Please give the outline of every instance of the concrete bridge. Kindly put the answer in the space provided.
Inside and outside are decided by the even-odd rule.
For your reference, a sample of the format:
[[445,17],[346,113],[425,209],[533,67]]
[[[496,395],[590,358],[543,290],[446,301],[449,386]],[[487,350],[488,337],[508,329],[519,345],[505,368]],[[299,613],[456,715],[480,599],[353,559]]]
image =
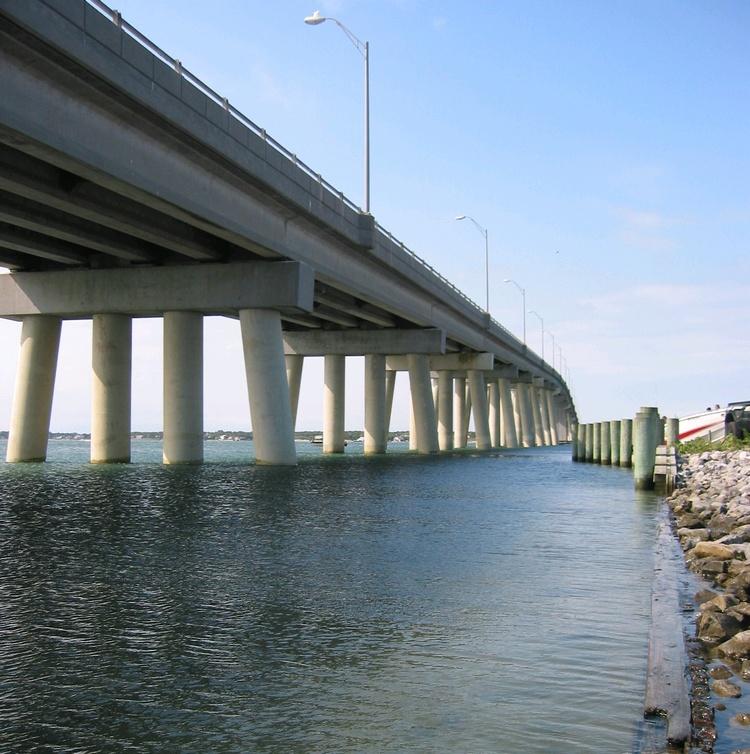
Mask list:
[[0,277],[0,317],[22,320],[21,350],[6,460],[29,461],[45,459],[61,325],[65,319],[93,318],[92,462],[123,462],[130,458],[131,326],[133,317],[164,317],[164,462],[181,463],[202,461],[203,316],[239,317],[257,462],[295,464],[294,428],[304,356],[325,356],[324,452],[343,451],[345,357],[365,356],[365,453],[384,453],[396,373],[408,372],[412,404],[412,444],[422,454],[465,446],[471,411],[478,449],[554,444],[569,437],[577,414],[562,376],[307,166],[98,0],[0,0],[0,263],[12,272]]

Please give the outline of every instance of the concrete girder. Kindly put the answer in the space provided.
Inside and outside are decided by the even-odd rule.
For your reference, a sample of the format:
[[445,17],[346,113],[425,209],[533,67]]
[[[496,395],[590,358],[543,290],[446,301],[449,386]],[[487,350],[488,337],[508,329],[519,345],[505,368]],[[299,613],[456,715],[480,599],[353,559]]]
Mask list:
[[187,257],[202,261],[216,261],[223,256],[214,243],[193,228],[142,205],[122,197],[86,180],[81,180],[69,191],[60,186],[65,183],[63,170],[18,152],[0,144],[0,189],[63,212],[126,234],[165,248]]
[[[473,370],[484,371],[492,368],[494,358],[491,353],[477,353],[461,352],[463,353],[439,354],[431,354],[429,360],[429,368],[431,372],[438,371],[458,371]],[[406,356],[389,355],[386,361],[386,369],[396,371],[408,371],[408,365]]]
[[351,356],[360,356],[372,354],[381,354],[385,355],[418,353],[427,354],[440,354],[444,350],[445,336],[442,331],[433,329],[427,330],[362,330],[357,329],[343,331],[285,332],[284,337],[285,353],[309,356],[323,356],[329,354],[339,354]]
[[[82,250],[65,241],[53,240],[44,235],[23,228],[19,228],[0,221],[0,244],[5,248],[36,257],[66,265],[82,265],[87,263],[88,257]],[[3,214],[0,209],[0,218]]]
[[70,318],[85,317],[100,313],[125,313],[136,316],[158,315],[166,311],[194,311],[208,313],[255,308],[309,312],[313,304],[314,272],[306,265],[296,262],[246,262],[221,265],[186,265],[166,267],[36,272],[22,272],[0,276],[0,317],[14,319],[33,314],[46,314]]

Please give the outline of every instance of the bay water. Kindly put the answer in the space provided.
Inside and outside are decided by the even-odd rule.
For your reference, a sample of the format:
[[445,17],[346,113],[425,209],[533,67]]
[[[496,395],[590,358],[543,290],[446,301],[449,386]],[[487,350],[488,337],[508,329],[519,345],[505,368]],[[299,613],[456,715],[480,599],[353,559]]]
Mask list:
[[322,457],[319,446],[299,443],[300,463],[295,469],[252,466],[251,442],[207,442],[204,466],[163,467],[159,441],[135,440],[131,465],[89,466],[87,442],[51,441],[47,464],[0,464],[0,750],[4,752],[463,752],[616,754],[635,751],[645,682],[657,497],[632,491],[632,476],[625,470],[571,463],[569,446],[419,458],[392,445],[388,456],[371,460],[352,442],[344,457]]

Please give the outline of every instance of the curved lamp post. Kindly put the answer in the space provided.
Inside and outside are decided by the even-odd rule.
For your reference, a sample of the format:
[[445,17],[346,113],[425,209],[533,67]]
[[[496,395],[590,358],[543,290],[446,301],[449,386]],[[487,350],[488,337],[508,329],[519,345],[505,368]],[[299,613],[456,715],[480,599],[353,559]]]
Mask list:
[[530,310],[528,313],[535,316],[539,319],[541,326],[541,331],[542,335],[541,342],[541,357],[544,362],[544,336],[545,332],[544,327],[544,321],[542,317],[534,310]]
[[365,213],[370,215],[370,146],[369,123],[369,42],[360,40],[343,24],[335,18],[322,16],[318,10],[304,19],[305,24],[316,26],[327,21],[332,21],[343,31],[364,59],[364,204]]
[[466,215],[459,215],[454,218],[457,222],[466,219],[470,220],[484,237],[485,241],[485,271],[486,293],[486,311],[489,315],[489,258],[488,235],[488,230],[479,224],[473,217]]
[[522,296],[523,310],[523,342],[526,346],[526,303],[525,298],[526,292],[524,288],[518,284],[515,280],[511,279],[505,279],[504,282],[513,284],[520,292]]

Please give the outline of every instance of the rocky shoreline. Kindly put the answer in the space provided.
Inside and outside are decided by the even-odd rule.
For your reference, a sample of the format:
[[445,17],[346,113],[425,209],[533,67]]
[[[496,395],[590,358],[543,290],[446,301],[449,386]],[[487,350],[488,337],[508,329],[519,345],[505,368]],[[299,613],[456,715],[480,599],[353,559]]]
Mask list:
[[[681,457],[677,488],[667,500],[674,516],[677,533],[688,568],[708,581],[711,587],[700,591],[694,596],[698,609],[695,634],[706,658],[711,694],[719,700],[712,705],[718,713],[731,712],[731,719],[724,721],[734,729],[747,726],[745,748],[734,750],[739,754],[750,754],[750,701],[740,709],[732,701],[742,697],[750,677],[750,451],[713,451]],[[704,745],[703,751],[714,750]]]

